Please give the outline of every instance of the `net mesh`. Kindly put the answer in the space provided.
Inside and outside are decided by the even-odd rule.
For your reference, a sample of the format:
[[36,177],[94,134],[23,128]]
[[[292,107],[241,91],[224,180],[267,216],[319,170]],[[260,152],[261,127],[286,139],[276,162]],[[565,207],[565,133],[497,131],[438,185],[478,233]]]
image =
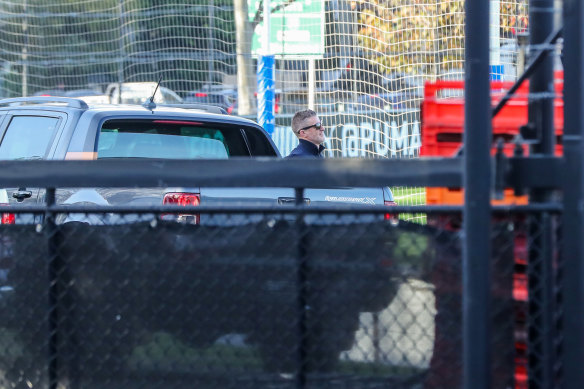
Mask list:
[[[0,40],[2,47],[0,54],[0,97],[13,97],[39,94],[82,96],[88,101],[108,102],[115,98],[115,85],[132,82],[150,83],[137,92],[139,99],[146,99],[156,81],[162,76],[162,99],[218,105],[230,113],[257,119],[257,57],[265,49],[264,4],[261,0],[61,0],[0,0]],[[275,55],[275,105],[276,127],[272,137],[284,156],[298,143],[290,128],[291,115],[298,110],[311,107],[320,115],[327,128],[327,155],[336,157],[411,158],[418,156],[420,145],[419,103],[423,97],[423,83],[427,80],[462,78],[464,61],[464,2],[460,0],[337,0],[303,1],[271,0],[270,5],[270,53]],[[528,29],[528,0],[491,0],[491,58],[493,73],[498,78],[515,79],[518,48],[515,37]],[[395,188],[399,203],[412,205],[424,202],[424,190]],[[115,102],[123,101],[123,93]]]

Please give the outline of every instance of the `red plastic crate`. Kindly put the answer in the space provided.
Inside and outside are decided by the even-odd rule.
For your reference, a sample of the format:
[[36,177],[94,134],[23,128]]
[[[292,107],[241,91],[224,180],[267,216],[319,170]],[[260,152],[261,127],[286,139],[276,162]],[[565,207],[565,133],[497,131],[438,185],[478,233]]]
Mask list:
[[[442,97],[447,94],[460,96],[464,88],[464,81],[438,81],[436,82],[427,82],[425,86],[425,95],[421,111],[422,139],[421,155],[451,157],[457,152],[462,144],[464,127],[464,97]],[[513,299],[515,303],[515,360],[514,367],[515,389],[523,389],[528,388],[527,329],[525,320],[529,298],[528,279],[525,269],[527,262],[527,242],[524,234],[518,233],[514,237],[514,258],[515,270],[513,276]],[[493,139],[493,147],[497,138],[501,138],[506,142],[502,149],[507,156],[511,156],[515,147],[512,142],[522,126],[528,123],[528,83],[525,81],[494,119],[492,123]],[[563,155],[562,138],[564,125],[563,92],[563,72],[557,72],[555,76],[555,90],[557,97],[554,102],[554,124],[556,132],[556,155]],[[464,195],[462,188],[426,188],[426,204],[458,205],[463,203]],[[514,83],[510,82],[491,82],[491,96],[493,109]],[[503,200],[492,201],[493,205],[502,204],[528,204],[528,196],[516,197],[510,189],[504,191]],[[495,146],[490,153],[495,154]],[[524,154],[529,151],[524,147]],[[468,131],[472,131],[471,125]]]
[[[464,81],[438,81],[426,83],[424,97],[421,110],[422,137],[421,156],[434,156],[453,157],[462,145],[464,128],[464,98],[460,97],[464,89]],[[508,157],[513,154],[514,147],[513,140],[519,133],[521,126],[527,124],[528,118],[528,98],[529,86],[527,80],[519,88],[514,95],[493,120],[492,126],[493,138],[493,147],[490,153],[495,154],[495,141],[500,138],[505,141],[503,151]],[[563,110],[563,72],[556,72],[554,86],[557,97],[554,103],[554,123],[556,130],[556,155],[563,155],[562,139],[564,123]],[[426,204],[455,205],[463,203],[463,191],[459,189],[443,188],[426,188]],[[492,108],[494,108],[512,86],[513,82],[491,81],[491,88]],[[494,200],[492,204],[527,204],[527,196],[513,196],[512,190],[506,190],[502,200]],[[523,153],[528,154],[526,146]],[[451,95],[459,97],[443,97]],[[468,127],[471,132],[473,127]]]

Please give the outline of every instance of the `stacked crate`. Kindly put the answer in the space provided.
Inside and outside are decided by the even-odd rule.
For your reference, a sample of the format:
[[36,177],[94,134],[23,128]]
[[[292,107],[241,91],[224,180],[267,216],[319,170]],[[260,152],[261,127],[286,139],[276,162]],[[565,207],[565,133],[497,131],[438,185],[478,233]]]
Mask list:
[[[423,103],[421,107],[421,128],[422,143],[420,156],[451,157],[456,155],[463,143],[464,119],[464,81],[437,81],[426,83]],[[493,120],[492,124],[493,140],[492,154],[494,154],[496,141],[501,138],[504,142],[503,150],[507,156],[511,156],[515,147],[514,140],[519,133],[521,127],[528,123],[528,98],[529,86],[525,81]],[[556,130],[556,155],[562,155],[562,136],[564,124],[562,90],[563,92],[563,72],[557,72],[555,86],[556,97],[554,103],[554,123]],[[459,188],[426,188],[426,204],[454,205],[463,203],[463,191]],[[491,91],[492,107],[496,105],[513,84],[513,82],[491,81]],[[506,190],[503,200],[494,200],[492,204],[526,204],[528,200],[525,196],[514,196],[511,190]],[[524,145],[524,153],[528,153],[528,148]],[[472,131],[471,124],[468,131]]]
[[[464,121],[464,81],[437,81],[425,83],[425,92],[420,114],[422,143],[420,155],[424,157],[453,157],[459,154],[463,143]],[[515,304],[515,389],[528,388],[527,325],[528,280],[527,273],[528,256],[527,251],[527,239],[524,228],[516,228],[513,239],[514,247],[513,298]],[[491,154],[495,155],[497,140],[503,139],[503,151],[507,157],[512,156],[516,147],[515,139],[520,133],[520,128],[528,123],[529,84],[525,81],[492,121],[493,140]],[[564,124],[563,81],[563,72],[556,72],[554,86],[555,95],[554,104],[554,126],[556,130],[556,143],[555,150],[557,157],[563,154],[562,139]],[[465,198],[462,188],[426,188],[426,201],[428,205],[462,205]],[[512,82],[491,81],[492,108],[494,108],[512,86]],[[515,196],[512,189],[505,189],[503,199],[491,201],[493,205],[528,204],[528,196]],[[449,227],[461,228],[460,221],[449,221]],[[525,142],[521,146],[525,155],[530,152]],[[516,227],[520,226],[522,221],[518,219]],[[474,130],[471,123],[467,131]]]

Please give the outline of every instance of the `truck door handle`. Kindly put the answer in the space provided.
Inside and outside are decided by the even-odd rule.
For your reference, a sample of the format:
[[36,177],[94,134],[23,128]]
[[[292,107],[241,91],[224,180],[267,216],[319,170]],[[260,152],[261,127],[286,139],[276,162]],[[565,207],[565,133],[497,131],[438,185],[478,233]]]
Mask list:
[[18,191],[13,192],[12,197],[18,200],[18,201],[22,201],[27,198],[30,198],[32,195],[32,191],[27,191],[26,188],[19,188]]
[[[278,200],[278,204],[282,205],[291,204],[295,204],[296,202],[296,198],[294,197],[279,197]],[[308,198],[304,198],[303,200],[306,206],[310,204],[310,199]]]

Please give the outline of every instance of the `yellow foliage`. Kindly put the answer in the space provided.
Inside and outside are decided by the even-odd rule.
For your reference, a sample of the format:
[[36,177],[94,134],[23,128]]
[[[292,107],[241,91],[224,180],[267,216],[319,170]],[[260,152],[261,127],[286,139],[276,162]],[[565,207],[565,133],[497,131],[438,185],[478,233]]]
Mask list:
[[[407,72],[425,74],[431,69],[461,69],[464,64],[464,0],[359,0],[353,2],[358,13],[358,19],[362,26],[359,32],[362,36],[359,41],[365,52],[370,53],[370,61],[377,63],[391,71]],[[526,30],[528,26],[527,0],[501,0],[500,24],[501,28],[500,32],[505,36]],[[429,50],[434,55],[428,55]]]

